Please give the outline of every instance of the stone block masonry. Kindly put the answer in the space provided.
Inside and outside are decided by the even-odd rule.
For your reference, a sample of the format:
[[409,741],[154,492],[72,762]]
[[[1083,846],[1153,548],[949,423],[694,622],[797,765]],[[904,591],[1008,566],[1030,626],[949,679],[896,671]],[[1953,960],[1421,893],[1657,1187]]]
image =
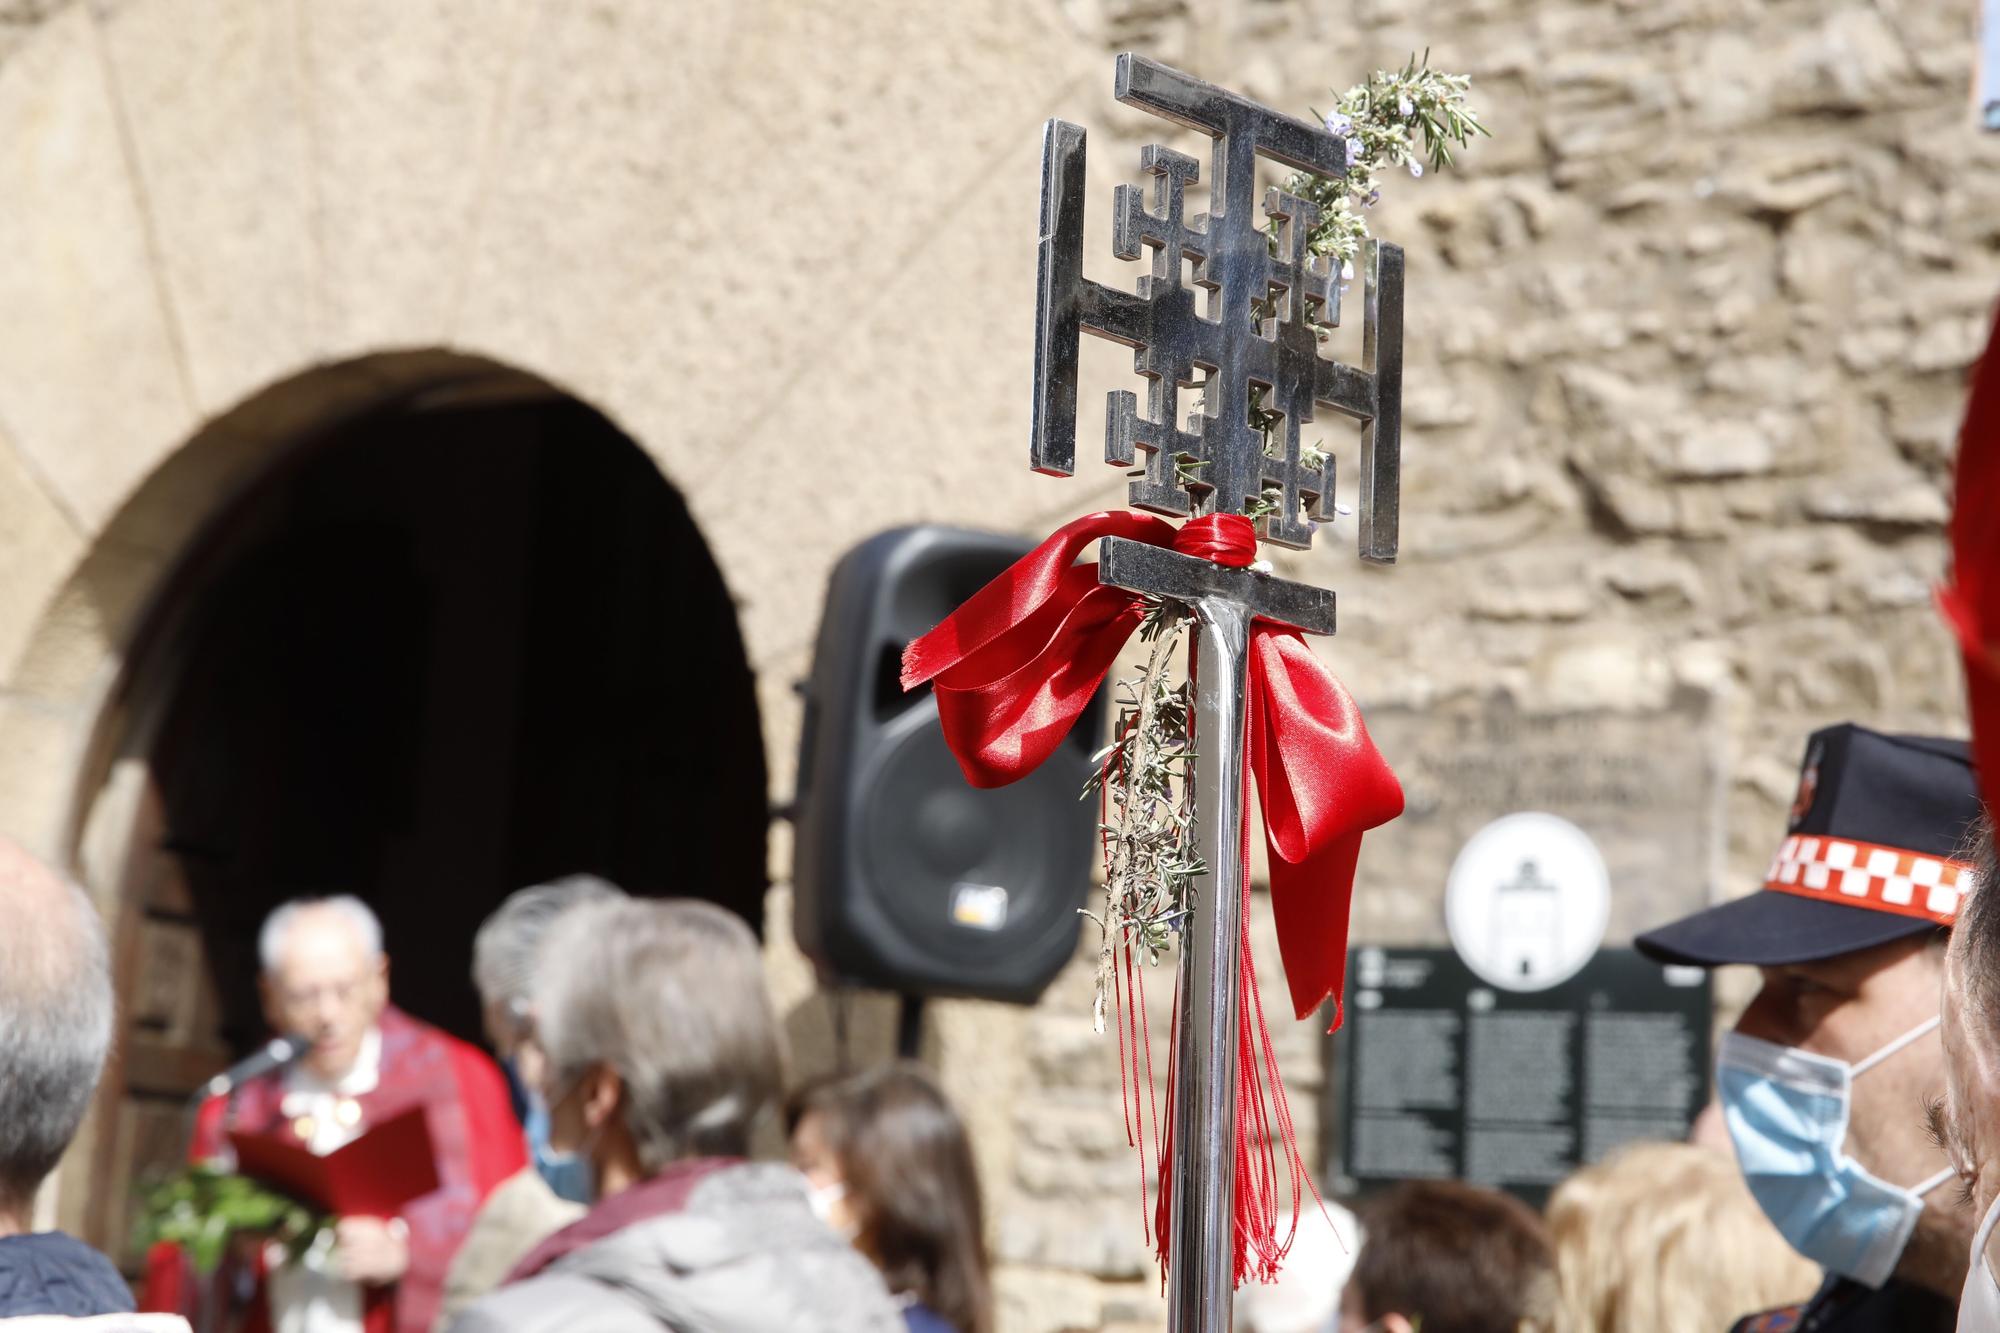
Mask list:
[[[1411,827],[1372,839],[1361,863],[1356,937],[1391,943],[1441,942],[1440,879],[1469,796],[1449,793],[1457,745],[1476,743],[1480,799],[1531,800],[1499,757],[1508,726],[1537,739],[1528,777],[1620,814],[1624,912],[1748,890],[1776,845],[1805,734],[1848,716],[1888,729],[1963,731],[1956,657],[1931,608],[1963,380],[2000,287],[2000,143],[1971,124],[1974,5],[1833,0],[1041,0],[991,7],[880,3],[604,4],[222,0],[207,39],[176,55],[174,0],[0,1],[0,194],[0,415],[0,825],[52,847],[94,695],[173,552],[106,544],[121,502],[200,422],[277,375],[388,348],[463,347],[550,377],[616,418],[685,490],[738,601],[760,688],[775,798],[788,798],[799,717],[786,685],[803,671],[824,574],[842,550],[879,528],[925,518],[1042,531],[1121,493],[1115,472],[1058,483],[1025,475],[1036,145],[1047,114],[1092,125],[1093,221],[1155,126],[1110,102],[1111,54],[1130,48],[1300,112],[1414,50],[1475,78],[1476,104],[1494,131],[1453,171],[1393,182],[1373,222],[1409,252],[1403,558],[1391,571],[1362,569],[1343,530],[1279,569],[1339,588],[1342,629],[1322,650],[1382,727],[1384,752],[1412,778]],[[979,1136],[1005,1333],[1158,1326],[1163,1317],[1140,1226],[1140,1171],[1119,1123],[1116,1043],[1089,1034],[1091,939],[1036,1009],[937,1003],[925,1040]],[[851,436],[883,469],[827,508],[757,469],[822,438]],[[809,1073],[829,1057],[781,882],[768,912],[772,979]],[[1310,1024],[1278,1032],[1301,1128],[1316,1158],[1325,1044]],[[1136,387],[1119,354],[1086,363],[1081,436],[1107,389]],[[111,562],[130,596],[78,600],[74,571]],[[792,321],[775,377],[744,312]],[[1633,771],[1601,772],[1575,758],[1595,734]],[[889,1040],[879,1000],[854,1022],[856,1047]],[[1282,1013],[1283,986],[1264,922],[1267,1008]],[[1171,984],[1151,985],[1159,1057]],[[1092,276],[1125,282],[1098,238]],[[1320,423],[1351,477],[1351,437]]]

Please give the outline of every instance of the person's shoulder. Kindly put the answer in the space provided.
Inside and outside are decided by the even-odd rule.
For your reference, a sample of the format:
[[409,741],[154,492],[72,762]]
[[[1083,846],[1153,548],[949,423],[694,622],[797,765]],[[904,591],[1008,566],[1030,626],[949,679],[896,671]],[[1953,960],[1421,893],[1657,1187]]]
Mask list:
[[407,1044],[453,1051],[462,1047],[468,1050],[478,1049],[442,1029],[391,1004],[382,1009],[377,1025],[386,1044]]
[[1731,1333],[1951,1333],[1956,1323],[1955,1304],[1923,1288],[1893,1280],[1877,1290],[1846,1279],[1831,1276],[1808,1302],[1749,1315],[1732,1327]]
[[747,1327],[783,1328],[801,1333],[907,1333],[875,1265],[812,1214],[803,1177],[783,1164],[710,1161],[675,1205],[559,1258],[548,1272],[589,1272],[655,1309],[677,1308],[698,1290],[704,1300],[726,1300]]
[[583,1206],[558,1197],[533,1167],[529,1166],[516,1172],[497,1185],[488,1197],[482,1211],[496,1216],[525,1217],[537,1224],[548,1218],[561,1217],[560,1225],[566,1225],[589,1211]]
[[662,1325],[642,1306],[609,1285],[581,1272],[553,1270],[500,1288],[466,1307],[441,1333],[567,1333],[586,1321],[594,1333],[658,1333]]
[[78,1239],[61,1232],[44,1232],[0,1237],[0,1318],[33,1315],[83,1316],[131,1313],[134,1307],[130,1288],[107,1258]]
[[583,1217],[588,1210],[581,1205],[557,1197],[532,1166],[513,1173],[494,1188],[479,1209],[463,1249],[470,1250],[478,1243],[511,1255],[501,1272],[508,1271],[543,1239],[558,1232]]
[[390,1005],[383,1012],[377,1024],[382,1035],[385,1067],[408,1070],[423,1068],[448,1071],[459,1089],[471,1088],[482,1094],[507,1096],[506,1079],[493,1059],[480,1047]]
[[1875,1290],[1847,1281],[1830,1282],[1808,1311],[1808,1319],[1801,1324],[1802,1333],[1949,1333],[1957,1327],[1957,1302],[1925,1287],[1894,1279]]
[[115,1313],[89,1316],[27,1316],[6,1319],[6,1333],[193,1333],[188,1320],[181,1316],[161,1313]]
[[390,1005],[384,1010],[380,1022],[384,1041],[410,1048],[427,1050],[443,1055],[459,1075],[490,1082],[504,1090],[505,1079],[498,1066],[482,1048]]

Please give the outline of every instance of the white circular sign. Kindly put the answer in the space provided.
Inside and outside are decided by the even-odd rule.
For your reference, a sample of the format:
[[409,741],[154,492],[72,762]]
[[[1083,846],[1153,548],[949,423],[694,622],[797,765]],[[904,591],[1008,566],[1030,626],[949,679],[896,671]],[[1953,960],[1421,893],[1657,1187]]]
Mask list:
[[1456,952],[1480,978],[1493,986],[1516,992],[1538,991],[1557,985],[1579,971],[1600,946],[1608,923],[1610,888],[1605,862],[1589,836],[1569,821],[1547,813],[1527,812],[1503,816],[1477,832],[1459,853],[1448,878],[1445,906],[1448,931]]

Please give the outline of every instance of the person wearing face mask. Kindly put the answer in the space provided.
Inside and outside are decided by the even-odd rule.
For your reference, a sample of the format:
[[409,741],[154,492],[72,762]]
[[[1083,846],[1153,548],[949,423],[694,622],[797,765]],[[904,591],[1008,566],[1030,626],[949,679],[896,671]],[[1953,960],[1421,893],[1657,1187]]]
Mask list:
[[1923,1129],[1917,1109],[1944,1091],[1946,1072],[1940,1038],[1939,986],[1947,939],[1975,873],[1957,854],[1980,811],[1966,744],[1941,738],[1888,735],[1845,723],[1810,737],[1787,832],[1760,890],[1637,937],[1638,950],[1663,963],[1711,967],[1739,964],[1758,967],[1763,985],[1717,1051],[1716,1088],[1739,1166],[1755,1200],[1794,1249],[1823,1268],[1826,1280],[1806,1305],[1747,1317],[1736,1326],[1745,1333],[1952,1330],[1974,1221],[1969,1206],[1948,1188],[1951,1166]]
[[815,1084],[801,1090],[789,1107],[793,1163],[808,1180],[815,1211],[876,1265],[901,1306],[907,1333],[992,1333],[993,1316],[977,1169],[964,1125],[930,1073],[919,1064],[909,1061]]
[[595,876],[581,874],[516,891],[480,925],[474,938],[472,978],[481,1000],[486,1035],[507,1076],[529,1155],[529,1164],[496,1188],[479,1211],[447,1275],[440,1320],[447,1320],[495,1287],[538,1242],[584,1215],[590,1187],[586,1163],[576,1156],[556,1154],[549,1145],[549,1111],[537,1089],[544,1059],[535,1040],[531,996],[537,956],[549,927],[566,912],[585,903],[623,899],[619,888]]
[[814,1215],[804,1179],[789,1165],[745,1160],[759,1127],[775,1130],[782,1073],[781,1037],[766,993],[759,947],[745,922],[713,904],[695,901],[626,899],[589,903],[565,912],[551,926],[536,958],[532,1002],[553,1153],[578,1155],[587,1165],[592,1205],[583,1217],[537,1245],[497,1290],[469,1306],[449,1327],[456,1333],[756,1333],[902,1333],[896,1307],[873,1266]]

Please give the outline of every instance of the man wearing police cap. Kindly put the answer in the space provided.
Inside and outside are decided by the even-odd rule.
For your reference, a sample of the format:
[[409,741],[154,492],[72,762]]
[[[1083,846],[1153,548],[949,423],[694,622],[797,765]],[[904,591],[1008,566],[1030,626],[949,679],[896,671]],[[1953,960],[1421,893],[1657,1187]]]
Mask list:
[[1974,1218],[1948,1181],[1950,1165],[1922,1128],[1922,1108],[1945,1087],[1938,1028],[1943,945],[1973,872],[1958,856],[1980,808],[1966,745],[1938,738],[1887,735],[1844,723],[1811,736],[1789,827],[1761,890],[1637,937],[1637,948],[1661,962],[1709,967],[1743,963],[1760,969],[1763,985],[1717,1052],[1716,1088],[1741,1170],[1764,1212],[1795,1249],[1824,1268],[1827,1280],[1807,1306],[1748,1316],[1737,1333],[1923,1333],[1952,1330]]

